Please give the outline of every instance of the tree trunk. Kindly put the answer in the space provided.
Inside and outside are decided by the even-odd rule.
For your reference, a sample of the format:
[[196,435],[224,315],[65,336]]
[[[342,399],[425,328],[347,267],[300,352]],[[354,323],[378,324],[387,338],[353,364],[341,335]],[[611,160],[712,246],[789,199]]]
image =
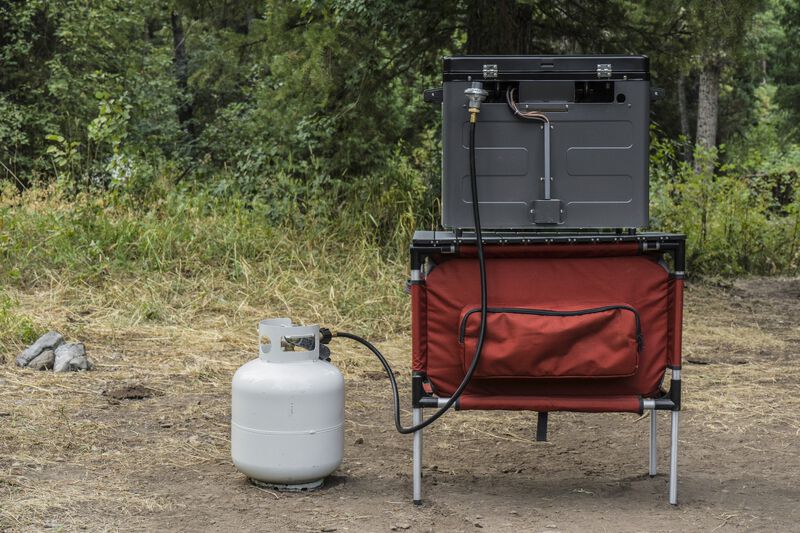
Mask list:
[[467,23],[467,54],[530,54],[532,46],[533,26],[533,9],[531,5],[520,4],[515,0],[470,0],[468,4]]
[[[696,146],[707,153],[716,147],[716,140],[718,120],[718,105],[721,65],[717,60],[705,61],[700,77],[699,88],[696,139]],[[714,160],[704,154],[702,158],[695,157],[694,168],[697,173],[713,171]]]
[[193,108],[188,90],[188,61],[185,44],[185,35],[180,15],[176,11],[171,11],[171,24],[174,48],[173,61],[177,86],[179,90],[177,114],[179,121],[184,129],[192,137],[194,137],[194,130],[192,122]]
[[680,71],[677,82],[677,91],[680,120],[681,133],[684,138],[682,150],[683,161],[691,163],[692,159],[692,146],[691,133],[689,123],[689,117],[685,86],[685,74]]

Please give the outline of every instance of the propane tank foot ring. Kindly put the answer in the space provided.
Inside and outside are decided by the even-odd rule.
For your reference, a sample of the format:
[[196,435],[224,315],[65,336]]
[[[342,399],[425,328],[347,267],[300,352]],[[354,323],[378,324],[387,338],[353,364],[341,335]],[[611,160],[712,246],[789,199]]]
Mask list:
[[273,490],[281,492],[307,492],[314,491],[322,487],[324,482],[324,478],[311,482],[299,484],[281,484],[271,483],[249,478],[250,482],[257,487],[262,489]]

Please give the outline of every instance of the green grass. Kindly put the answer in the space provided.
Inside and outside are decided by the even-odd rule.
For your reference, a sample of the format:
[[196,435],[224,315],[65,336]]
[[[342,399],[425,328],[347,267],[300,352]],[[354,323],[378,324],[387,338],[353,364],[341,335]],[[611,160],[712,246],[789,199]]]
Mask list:
[[[428,226],[415,218],[412,206],[388,200],[382,217],[376,218],[352,201],[321,221],[297,211],[286,224],[277,222],[268,204],[154,187],[147,200],[96,192],[69,199],[53,187],[0,196],[0,288],[10,299],[0,301],[0,331],[7,346],[20,345],[39,332],[33,321],[15,311],[14,298],[29,298],[41,324],[61,323],[78,337],[87,317],[121,327],[152,323],[191,327],[203,317],[228,323],[236,317],[290,317],[300,323],[318,323],[380,338],[406,331],[409,325],[409,299],[402,289],[407,276],[407,248],[413,228]],[[800,211],[767,217],[748,205],[748,195],[736,194],[738,208],[733,211],[723,201],[733,189],[715,188],[714,200],[702,204],[708,215],[701,218],[692,183],[688,178],[679,195],[685,200],[677,204],[667,191],[654,188],[654,214],[662,215],[664,227],[690,234],[690,273],[728,276],[746,273],[796,273],[800,259],[798,232]],[[72,318],[46,312],[68,302]],[[57,302],[35,302],[37,293],[46,293]],[[701,232],[697,223],[700,219],[708,221]]]
[[14,351],[20,349],[36,340],[44,331],[27,315],[18,311],[18,302],[13,298],[4,292],[0,292],[0,353],[7,353],[13,357],[16,355]]
[[73,300],[86,288],[103,301],[83,302],[86,307],[114,309],[122,321],[134,323],[152,321],[184,323],[198,313],[229,312],[242,304],[263,309],[263,316],[289,316],[294,319],[384,335],[404,330],[408,324],[407,298],[403,292],[406,269],[407,235],[400,230],[394,241],[380,243],[368,237],[369,231],[353,222],[349,227],[305,221],[304,229],[276,226],[259,206],[174,193],[146,205],[112,201],[105,197],[82,197],[69,202],[53,191],[29,191],[21,198],[6,201],[0,208],[0,278],[5,287],[26,291],[58,284],[65,298]]

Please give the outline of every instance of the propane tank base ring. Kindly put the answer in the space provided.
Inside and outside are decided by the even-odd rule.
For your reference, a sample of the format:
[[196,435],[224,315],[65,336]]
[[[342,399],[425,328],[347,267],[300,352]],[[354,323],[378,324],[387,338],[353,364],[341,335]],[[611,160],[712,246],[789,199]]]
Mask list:
[[304,492],[317,490],[321,487],[324,481],[324,478],[311,482],[299,484],[281,484],[271,483],[250,478],[249,477],[251,483],[257,487],[282,492]]

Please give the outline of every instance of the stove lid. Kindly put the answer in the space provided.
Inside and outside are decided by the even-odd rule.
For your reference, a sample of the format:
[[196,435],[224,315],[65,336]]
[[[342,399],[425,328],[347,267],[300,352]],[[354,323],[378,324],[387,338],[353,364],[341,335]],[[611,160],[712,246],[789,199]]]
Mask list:
[[603,55],[541,55],[537,56],[509,55],[492,55],[476,56],[461,56],[445,57],[443,61],[444,81],[480,81],[553,80],[649,80],[649,60],[647,56]]

